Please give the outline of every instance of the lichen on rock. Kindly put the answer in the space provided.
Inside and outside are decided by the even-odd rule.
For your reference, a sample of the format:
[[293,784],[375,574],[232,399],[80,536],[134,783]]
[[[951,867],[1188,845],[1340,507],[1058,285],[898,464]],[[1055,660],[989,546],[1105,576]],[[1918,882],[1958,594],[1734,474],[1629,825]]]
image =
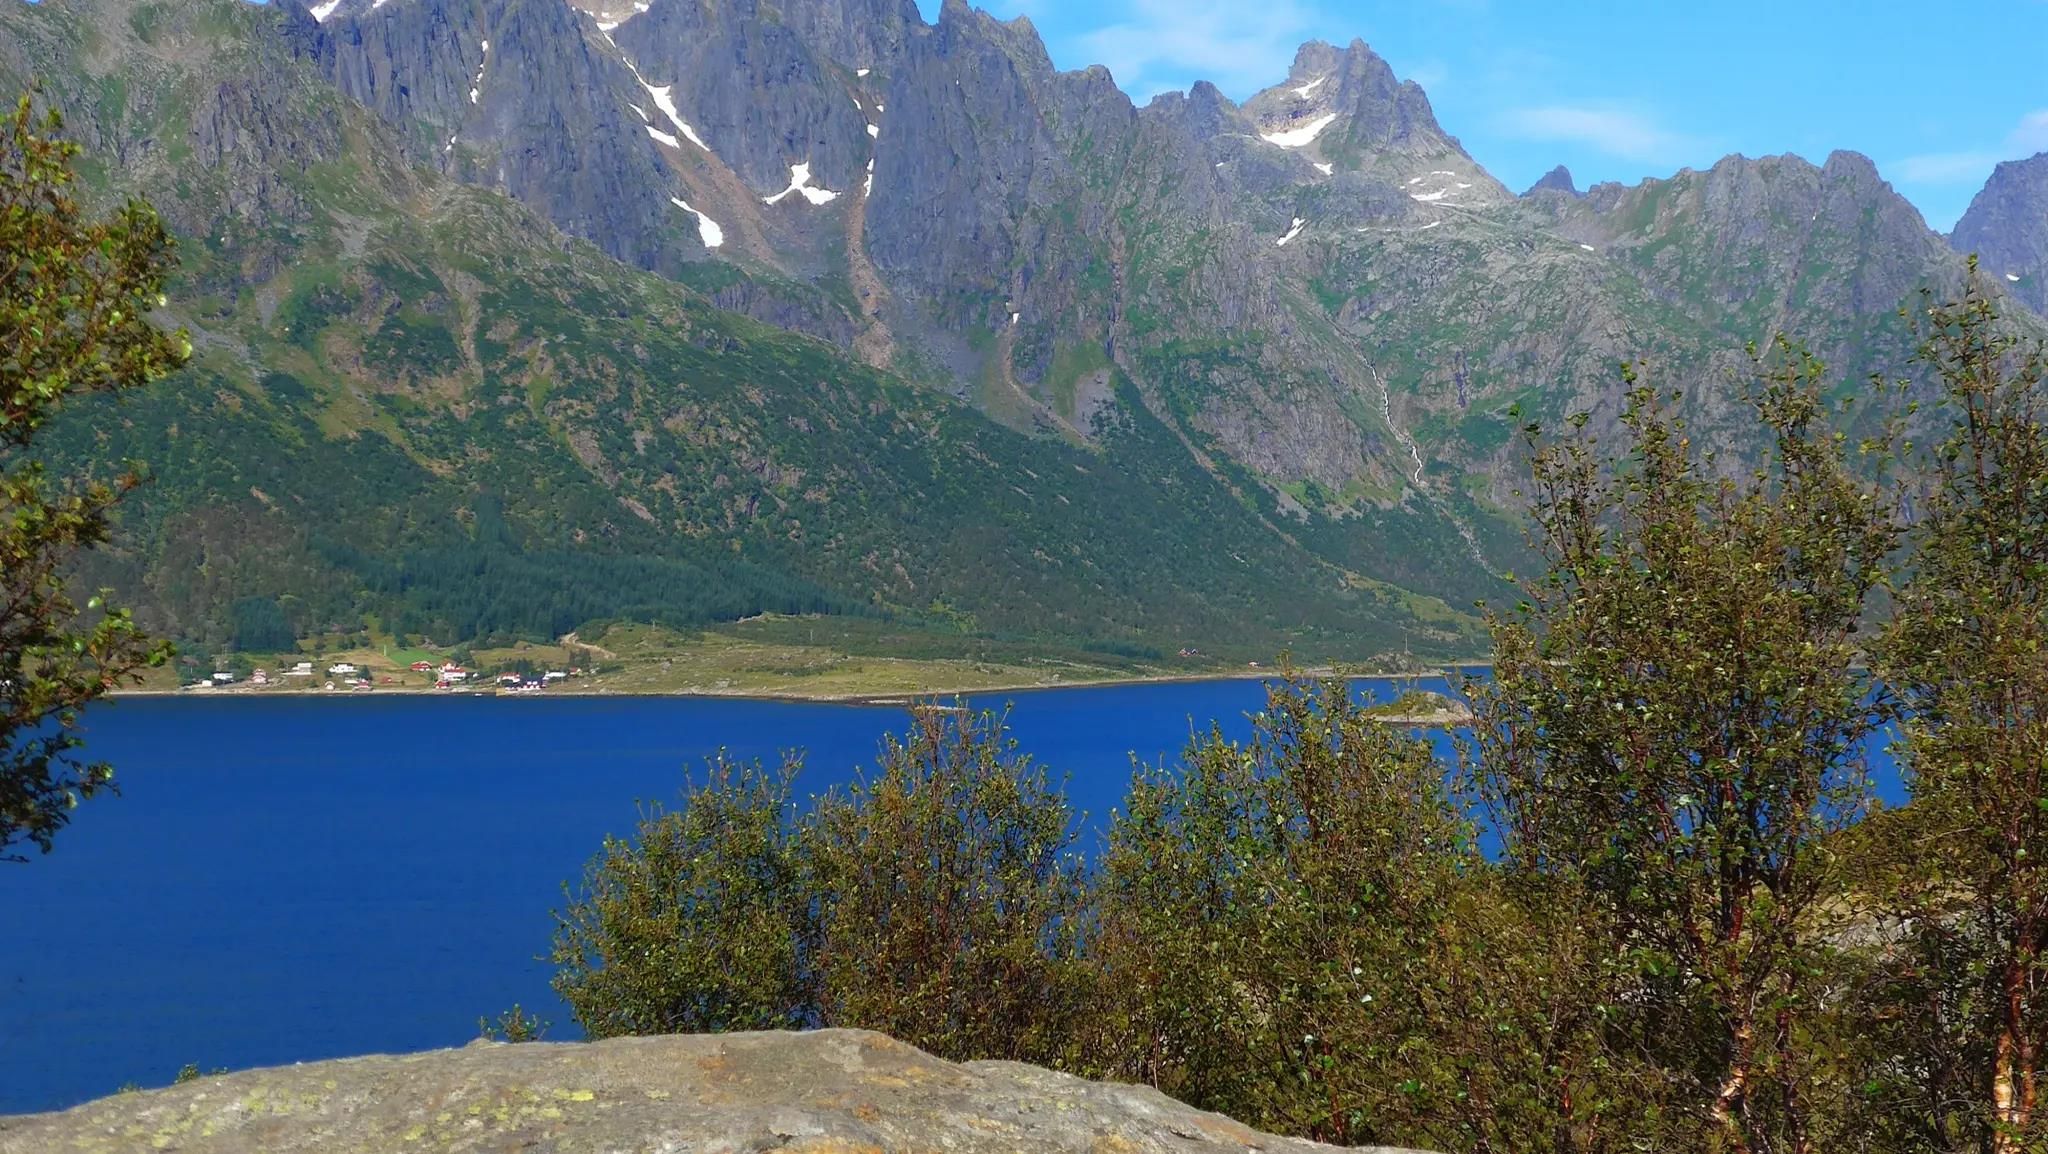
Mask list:
[[824,1152],[943,1150],[969,1154],[1045,1151],[1304,1154],[1333,1147],[1262,1134],[1220,1115],[1194,1110],[1148,1087],[1103,1083],[1011,1062],[949,1063],[879,1034],[851,1029],[804,1032],[618,1038],[594,1043],[475,1044],[456,1050],[335,1060],[220,1075],[153,1091],[123,1093],[58,1113],[0,1118],[0,1153],[180,1151],[190,1154],[293,1154],[406,1151],[434,1154],[601,1151],[611,1154],[671,1154],[773,1150]]

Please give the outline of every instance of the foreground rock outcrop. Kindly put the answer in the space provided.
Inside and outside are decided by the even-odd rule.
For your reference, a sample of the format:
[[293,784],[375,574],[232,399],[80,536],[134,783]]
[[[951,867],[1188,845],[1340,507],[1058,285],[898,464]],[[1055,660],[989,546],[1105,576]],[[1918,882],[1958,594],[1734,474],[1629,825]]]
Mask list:
[[781,1150],[788,1151],[1119,1152],[1304,1152],[1332,1147],[1262,1134],[1220,1115],[1194,1110],[1148,1088],[1094,1082],[1008,1061],[950,1064],[876,1033],[830,1029],[811,1033],[764,1033],[617,1039],[591,1044],[485,1044],[405,1056],[375,1056],[240,1072],[158,1090],[117,1095],[60,1113],[0,1118],[0,1154],[172,1151],[241,1154],[415,1151],[435,1153],[512,1151],[671,1154]]

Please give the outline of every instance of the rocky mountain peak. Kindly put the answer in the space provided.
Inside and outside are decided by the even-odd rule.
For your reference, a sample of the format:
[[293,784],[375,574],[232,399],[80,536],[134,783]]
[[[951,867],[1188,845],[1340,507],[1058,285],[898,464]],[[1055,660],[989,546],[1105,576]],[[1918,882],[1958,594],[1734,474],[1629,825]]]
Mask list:
[[1978,254],[1983,271],[2036,312],[2048,315],[2048,151],[2026,159],[1999,163],[1947,239],[1950,246],[1958,252]]
[[1177,120],[1194,139],[1204,142],[1213,141],[1227,132],[1244,132],[1246,126],[1237,106],[1210,81],[1196,81],[1186,93],[1166,92],[1154,98],[1151,107]]
[[1339,171],[1357,171],[1399,187],[1421,204],[1474,208],[1504,203],[1513,198],[1438,125],[1425,91],[1415,82],[1398,78],[1389,63],[1358,38],[1342,49],[1321,40],[1300,46],[1286,81],[1255,94],[1244,106],[1265,143],[1303,154],[1323,177],[1333,177]]
[[1001,50],[1021,72],[1032,78],[1048,77],[1056,71],[1039,34],[1027,16],[1020,15],[1006,21],[970,4],[965,0],[945,0],[936,27],[937,34],[943,42],[956,45],[967,43],[987,44]]
[[1880,174],[1874,162],[1864,154],[1848,150],[1831,151],[1822,166],[1823,178],[1833,180],[1843,180],[1875,190],[1880,187],[1889,187]]
[[1298,84],[1326,76],[1334,72],[1342,60],[1343,52],[1327,41],[1315,39],[1300,44],[1288,74],[1288,82]]
[[1343,53],[1338,65],[1337,87],[1333,97],[1337,108],[1349,118],[1352,137],[1390,146],[1432,149],[1448,144],[1453,148],[1459,148],[1439,126],[1425,92],[1415,81],[1398,79],[1389,63],[1370,49],[1363,40],[1354,39]]
[[1564,165],[1560,164],[1552,169],[1527,189],[1522,195],[1528,197],[1544,192],[1559,192],[1576,198],[1584,195],[1577,188],[1570,170]]

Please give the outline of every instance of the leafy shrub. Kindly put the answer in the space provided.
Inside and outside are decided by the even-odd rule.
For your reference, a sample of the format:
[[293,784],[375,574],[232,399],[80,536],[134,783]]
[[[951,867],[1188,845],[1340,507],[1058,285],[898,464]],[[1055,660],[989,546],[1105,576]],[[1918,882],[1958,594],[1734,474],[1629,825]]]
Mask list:
[[778,772],[718,757],[678,810],[644,813],[634,839],[610,839],[557,919],[555,985],[586,1032],[595,1038],[620,1034],[833,1025],[881,1029],[948,1058],[1029,1055],[1051,1061],[1066,1034],[1080,887],[1068,809],[1040,769],[1015,754],[997,717],[928,707],[906,738],[886,744],[877,773],[798,818],[791,797],[801,759],[789,757]]
[[1074,1012],[1081,887],[1078,858],[1072,853],[1072,814],[1042,768],[1017,754],[999,717],[931,706],[920,708],[906,738],[888,740],[877,774],[822,800],[808,829],[811,896],[822,908],[817,957],[821,1021],[882,1030],[949,1059],[1008,1057],[1059,1063]]
[[808,946],[816,931],[816,905],[806,890],[799,832],[792,823],[791,788],[799,763],[793,759],[773,774],[756,762],[733,762],[721,754],[712,760],[706,780],[689,788],[680,810],[644,812],[635,840],[610,839],[586,872],[582,891],[559,916],[552,958],[559,968],[554,985],[589,1036],[615,1035],[784,1028],[813,1024],[817,1019],[815,987],[808,971]]
[[1110,836],[1098,892],[1101,926],[1096,951],[1114,1071],[1268,1128],[1344,1142],[1414,1138],[1461,1109],[1461,1064],[1452,1048],[1430,1046],[1460,1029],[1471,991],[1458,989],[1472,963],[1460,925],[1480,866],[1468,828],[1445,791],[1442,770],[1428,742],[1373,720],[1341,679],[1272,683],[1249,744],[1230,741],[1217,729],[1191,744],[1178,767],[1141,770]]

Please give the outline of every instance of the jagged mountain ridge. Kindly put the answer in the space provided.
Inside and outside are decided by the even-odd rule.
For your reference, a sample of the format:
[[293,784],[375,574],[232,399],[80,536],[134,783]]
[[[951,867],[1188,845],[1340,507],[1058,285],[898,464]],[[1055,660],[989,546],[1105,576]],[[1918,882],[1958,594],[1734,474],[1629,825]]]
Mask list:
[[[1233,500],[1297,585],[1424,590],[1457,604],[1496,593],[1519,548],[1511,403],[1539,416],[1613,409],[1617,362],[1639,356],[1691,398],[1702,424],[1741,445],[1736,349],[1781,327],[1807,337],[1851,379],[1904,367],[1908,342],[1893,313],[1921,283],[1954,284],[1958,262],[1862,157],[1733,159],[1665,180],[1514,199],[1437,124],[1425,94],[1363,45],[1304,45],[1286,79],[1239,105],[1206,83],[1135,106],[1102,68],[1059,72],[1027,20],[1001,21],[953,0],[927,25],[908,0],[661,0],[571,8],[560,0],[347,0],[314,11],[280,0],[274,25],[218,29],[276,65],[276,56],[379,124],[371,167],[391,169],[398,200],[453,181],[501,193],[621,262],[683,283],[709,304],[837,345],[845,355],[968,403],[991,420],[1135,478],[1173,461]],[[182,231],[210,236],[222,205],[251,232],[210,268],[223,298],[301,300],[305,286],[279,274],[294,250],[256,223],[333,220],[303,177],[343,151],[333,119],[224,148],[282,98],[251,75],[204,93],[192,137],[221,192],[178,202]],[[539,413],[572,470],[657,539],[703,533],[705,521],[627,484],[649,414],[616,399]],[[779,545],[773,563],[888,605],[920,604],[948,561],[899,556],[906,580],[846,579],[829,554]],[[416,286],[374,274],[341,244],[335,274],[364,291],[337,325],[375,325],[375,309],[419,310]],[[120,24],[199,0],[50,0],[8,18],[26,28],[73,7]],[[1162,572],[1113,613],[1052,624],[1067,635],[1118,635],[1117,618],[1182,575]],[[100,134],[132,177],[158,171],[120,130]],[[25,76],[50,55],[0,47],[1,71]],[[438,374],[403,357],[389,366],[420,388]],[[1167,535],[1199,541],[1210,524],[1168,517]],[[1048,621],[1042,606],[1007,619],[1023,629]],[[559,532],[574,519],[534,509]],[[759,503],[724,519],[762,518]]]
[[[1085,422],[1062,398],[1088,391],[1055,365],[1109,358],[1160,397],[1187,383],[1135,372],[1137,349],[1118,349],[1118,324],[1155,311],[1178,314],[1192,331],[1242,333],[1296,363],[1335,364],[1288,382],[1213,379],[1187,425],[1275,490],[1310,482],[1328,488],[1399,489],[1403,454],[1390,423],[1336,418],[1372,386],[1372,358],[1294,330],[1296,296],[1310,264],[1391,231],[1451,228],[1478,240],[1505,227],[1525,246],[1556,237],[1599,245],[1599,206],[1621,202],[1617,189],[1600,192],[1574,220],[1536,222],[1437,124],[1425,94],[1363,45],[1305,44],[1286,79],[1237,106],[1206,85],[1135,108],[1100,68],[1062,74],[1053,67],[1027,18],[1004,22],[951,0],[929,26],[905,3],[656,1],[607,30],[594,20],[578,31],[638,65],[640,84],[671,84],[677,112],[705,144],[676,160],[735,174],[721,189],[681,173],[687,203],[759,240],[715,254],[855,297],[837,338],[876,363],[915,364],[1012,424],[1086,437]],[[1786,300],[1830,279],[1805,276],[1810,250],[1796,246],[1744,270],[1742,287],[1677,285],[1664,265],[1643,266],[1651,295],[1670,301],[1695,293],[1709,315],[1694,318],[1736,346],[1759,335],[1752,316],[1722,317],[1718,297]],[[1879,179],[1852,190],[1880,227],[1834,259],[1910,263],[1923,280],[1941,265],[1915,212]],[[1795,165],[1743,161],[1751,186],[1713,185],[1731,211],[1674,223],[1728,234],[1724,258],[1743,248],[1744,213],[1770,212],[1772,182],[1806,180]],[[1860,330],[1901,303],[1856,292],[1820,301],[1821,328]],[[1205,285],[1192,299],[1144,300],[1147,260],[1168,244],[1171,280]],[[1463,349],[1462,394],[1485,393],[1502,350]],[[755,204],[790,188],[796,165],[822,197]],[[568,230],[606,243],[607,232],[572,213],[549,213]],[[1811,335],[1832,352],[1862,343],[1825,330]],[[1394,393],[1428,393],[1431,380],[1394,379]],[[1638,187],[1630,205],[1656,200],[1665,181]],[[1431,284],[1442,272],[1419,267],[1403,275]],[[1610,382],[1578,381],[1579,400]],[[859,40],[848,28],[881,30]]]
[[[700,125],[707,152],[764,199],[790,186],[789,169],[804,164],[812,187],[835,194],[824,213],[805,213],[806,200],[784,198],[796,211],[782,232],[863,201],[863,246],[891,287],[923,300],[957,336],[963,296],[981,306],[971,323],[996,328],[1018,309],[1017,289],[1052,278],[1019,263],[1016,237],[1049,233],[1033,214],[1098,190],[1076,181],[1075,146],[1130,154],[1129,105],[1099,71],[1061,75],[1053,69],[1027,20],[1000,22],[955,1],[928,27],[908,4],[873,4],[851,8],[818,0],[725,4],[676,0],[652,5],[612,28],[586,27],[631,58],[647,57],[654,82],[673,77],[682,121]],[[1419,86],[1402,82],[1361,42],[1341,51],[1323,44],[1305,45],[1286,81],[1251,98],[1234,121],[1223,112],[1191,136],[1213,148],[1227,137],[1256,185],[1329,179],[1340,169],[1378,176],[1379,210],[1404,207],[1385,190],[1403,190],[1414,203],[1452,208],[1497,206],[1509,196],[1437,126]],[[768,237],[769,258],[799,277],[815,269],[817,253],[784,237]],[[1058,239],[1095,258],[1111,238],[1084,222]],[[912,146],[897,151],[881,136],[892,89],[901,87],[896,108]],[[708,193],[684,198],[705,212],[752,216],[752,204]],[[549,213],[571,231],[603,240],[612,233],[562,212]],[[1045,359],[1027,340],[1021,378],[1031,382]],[[881,28],[873,43],[855,40],[847,28]],[[1071,128],[1078,108],[1100,109],[1078,132]],[[882,193],[872,194],[866,161],[881,169]],[[1267,214],[1241,210],[1240,223],[1263,224]],[[875,133],[870,157],[858,136],[869,126]],[[1298,217],[1279,218],[1276,245]],[[973,132],[948,132],[948,122],[971,121]],[[979,116],[961,115],[971,99]]]
[[77,405],[46,442],[69,465],[148,459],[157,477],[128,507],[122,536],[85,577],[130,590],[156,628],[213,645],[235,644],[245,616],[280,617],[301,634],[349,632],[373,614],[390,630],[451,641],[480,636],[549,636],[606,617],[700,623],[773,610],[897,614],[1005,637],[1038,636],[1151,655],[1182,637],[1237,653],[1462,652],[1472,622],[1442,604],[1347,570],[1275,534],[1132,399],[1105,404],[1087,447],[1012,431],[936,390],[915,388],[819,342],[747,321],[719,303],[805,298],[802,286],[686,265],[694,288],[637,271],[562,235],[517,201],[411,161],[415,138],[336,89],[305,13],[213,0],[162,6],[51,0],[46,8],[0,10],[0,79],[48,76],[45,94],[110,162],[95,170],[102,194],[147,189],[183,238],[174,319],[191,325],[200,356],[181,378],[126,401]]

